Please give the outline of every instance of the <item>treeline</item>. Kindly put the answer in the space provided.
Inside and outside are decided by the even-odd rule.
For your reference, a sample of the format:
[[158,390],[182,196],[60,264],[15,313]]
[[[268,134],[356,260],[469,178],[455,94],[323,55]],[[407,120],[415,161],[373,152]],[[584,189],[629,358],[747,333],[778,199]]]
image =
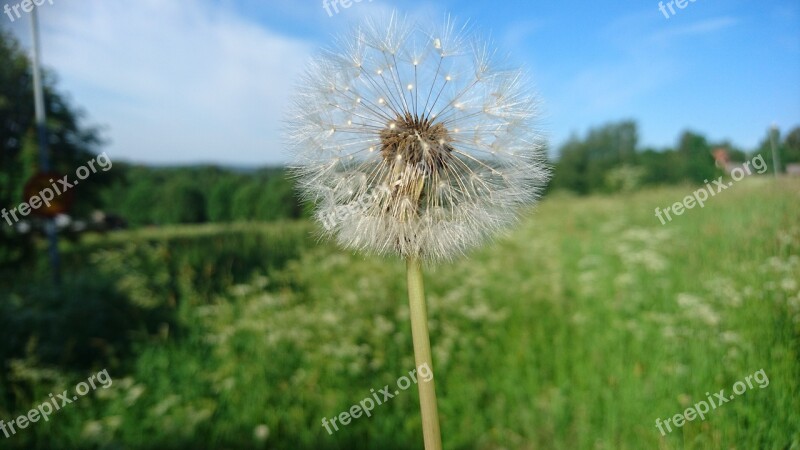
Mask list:
[[295,194],[292,182],[283,168],[267,168],[251,171],[241,171],[211,166],[164,168],[141,166],[132,166],[120,163],[113,166],[120,176],[120,181],[104,192],[102,206],[105,211],[122,217],[130,225],[135,226],[221,222],[267,221],[301,218],[304,209]]
[[[102,209],[121,217],[131,226],[140,226],[221,222],[270,221],[308,217],[308,206],[303,206],[285,169],[277,167],[247,171],[208,166],[162,168],[114,163],[115,183],[103,190]],[[637,124],[631,120],[605,125],[588,131],[584,137],[573,136],[558,151],[559,157],[554,163],[554,176],[549,190],[565,189],[580,194],[605,193],[631,191],[647,186],[683,183],[701,184],[722,174],[723,170],[716,165],[713,151],[725,148],[732,162],[744,162],[760,156],[768,167],[767,174],[773,171],[771,142],[768,133],[757,148],[747,152],[727,142],[711,142],[701,134],[687,130],[679,137],[676,147],[664,149],[639,148]],[[782,170],[790,163],[800,163],[800,125],[783,136],[776,132],[775,142],[779,152]]]
[[[768,131],[758,147],[747,152],[726,141],[710,143],[705,136],[688,130],[679,137],[676,147],[664,149],[639,148],[637,124],[631,120],[608,124],[591,130],[584,137],[572,136],[558,151],[559,158],[555,163],[554,177],[549,189],[565,189],[581,194],[627,191],[650,185],[685,183],[701,184],[722,174],[722,170],[716,166],[713,151],[717,149],[725,149],[733,162],[744,162],[760,155],[769,167],[769,174],[773,171],[771,142]],[[783,136],[776,132],[775,141],[783,173],[787,163],[800,163],[800,125]]]

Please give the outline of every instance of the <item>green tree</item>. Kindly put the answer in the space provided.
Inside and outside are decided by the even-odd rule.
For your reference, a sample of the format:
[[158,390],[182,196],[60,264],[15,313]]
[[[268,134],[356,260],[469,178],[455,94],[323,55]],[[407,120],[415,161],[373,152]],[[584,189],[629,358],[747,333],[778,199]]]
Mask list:
[[690,131],[685,131],[679,139],[678,146],[676,150],[680,159],[680,172],[682,172],[684,179],[696,184],[701,184],[716,177],[719,171],[715,164],[711,147],[704,136]]
[[233,198],[240,184],[234,177],[225,177],[214,185],[210,193],[208,203],[208,217],[210,222],[229,222],[234,219],[232,207]]
[[256,206],[258,202],[260,194],[263,192],[263,188],[258,180],[252,178],[242,185],[235,193],[232,198],[232,203],[231,208],[233,219],[237,221],[252,221],[258,218]]
[[298,200],[295,195],[294,187],[291,181],[283,174],[276,174],[269,178],[263,186],[263,190],[260,195],[257,208],[259,220],[272,221],[282,219],[295,219],[301,217],[302,213],[302,209]]
[[781,150],[782,150],[781,157],[783,164],[794,163],[800,163],[800,126],[797,126],[787,134],[783,142]]
[[136,183],[127,190],[126,194],[119,205],[118,210],[131,225],[146,225],[154,223],[153,210],[159,199],[158,193],[153,186],[146,183]]
[[198,187],[191,185],[183,184],[173,188],[166,198],[177,206],[174,211],[174,223],[202,223],[207,220],[206,201],[205,196]]
[[581,194],[587,194],[594,191],[605,190],[619,186],[619,183],[607,183],[608,172],[623,165],[633,165],[636,160],[636,150],[638,138],[637,125],[632,121],[624,121],[606,125],[590,130],[584,140],[574,135],[561,149],[559,159],[555,166],[554,186],[569,189]]
[[[32,73],[28,59],[15,40],[8,34],[0,31],[0,209],[17,207],[22,200],[22,188],[30,175],[40,170],[38,152],[36,145]],[[47,123],[50,158],[54,170],[59,173],[73,175],[76,169],[94,158],[102,142],[98,129],[82,125],[82,114],[68,102],[64,96],[56,91],[54,76],[45,70],[43,74],[44,101],[48,119]],[[74,216],[84,214],[100,204],[100,192],[119,176],[112,170],[107,172],[100,171],[92,175],[90,182],[82,183],[74,189],[76,201],[73,211]],[[0,225],[0,265],[16,265],[31,255],[32,237],[16,235],[4,220]]]
[[[773,132],[771,128],[766,131],[766,132],[763,138],[760,142],[753,157],[761,156],[766,163],[767,163],[768,169],[766,173],[774,173],[773,153],[771,135]],[[788,162],[792,162],[791,159],[795,154],[791,151],[787,151],[785,144],[790,140],[791,132],[784,141],[780,141],[780,133],[776,131],[775,141],[780,159],[780,166],[781,172],[785,172],[786,165]]]
[[660,151],[653,149],[646,149],[638,155],[639,164],[644,168],[645,172],[643,182],[648,185],[667,184],[672,184],[677,183],[684,179],[684,175],[682,168],[681,157],[676,151],[669,149]]

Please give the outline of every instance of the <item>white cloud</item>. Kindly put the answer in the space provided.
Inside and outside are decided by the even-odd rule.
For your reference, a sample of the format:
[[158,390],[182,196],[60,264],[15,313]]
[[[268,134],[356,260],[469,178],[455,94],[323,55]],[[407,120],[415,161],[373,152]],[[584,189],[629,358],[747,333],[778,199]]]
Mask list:
[[108,150],[112,157],[152,163],[169,163],[206,161],[242,164],[265,164],[285,161],[280,138],[280,121],[296,76],[302,69],[310,53],[310,45],[300,40],[280,35],[234,14],[229,9],[206,1],[168,2],[153,0],[119,1],[83,0],[79,2],[63,2],[41,11],[45,65],[54,68],[61,79],[60,88],[72,94],[76,104],[87,109],[91,122],[108,125],[111,142]]
[[655,43],[659,43],[681,37],[690,37],[714,33],[732,27],[739,23],[738,19],[731,17],[718,17],[699,21],[681,26],[674,26],[652,35],[650,39]]

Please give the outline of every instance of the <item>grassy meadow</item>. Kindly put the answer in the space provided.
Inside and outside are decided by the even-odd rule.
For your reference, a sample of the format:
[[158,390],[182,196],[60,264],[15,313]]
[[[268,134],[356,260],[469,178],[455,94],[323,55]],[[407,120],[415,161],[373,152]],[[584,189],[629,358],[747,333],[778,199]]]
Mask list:
[[[663,226],[654,215],[655,206],[663,208],[691,193],[692,186],[675,187],[611,196],[575,197],[555,192],[506,236],[454,263],[427,268],[425,276],[443,440],[446,449],[800,449],[800,180],[746,179]],[[94,391],[7,439],[0,434],[0,448],[195,449],[422,449],[418,399],[415,385],[330,435],[321,424],[365,398],[414,369],[403,261],[354,255],[313,238],[314,225],[301,222],[169,228],[124,232],[64,244],[65,282],[60,296],[39,282],[47,272],[6,275],[0,299],[0,329],[5,367],[0,388],[0,419],[8,421],[105,368],[114,384]],[[663,436],[654,425],[721,390],[731,395],[733,384],[763,368],[769,385],[754,387],[696,420]]]

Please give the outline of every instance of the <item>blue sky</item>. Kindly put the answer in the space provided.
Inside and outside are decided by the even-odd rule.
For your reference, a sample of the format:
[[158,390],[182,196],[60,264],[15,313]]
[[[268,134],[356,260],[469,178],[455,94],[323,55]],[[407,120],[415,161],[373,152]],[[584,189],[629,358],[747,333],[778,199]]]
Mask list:
[[[713,140],[728,140],[745,149],[755,148],[773,122],[784,131],[800,124],[800,0],[696,0],[667,19],[654,1],[500,1],[456,0],[433,1],[363,0],[330,16],[318,0],[55,0],[39,7],[44,63],[59,75],[59,87],[87,112],[87,123],[102,125],[109,144],[106,149],[113,159],[159,164],[208,162],[239,165],[262,165],[286,162],[280,136],[281,117],[295,78],[316,49],[329,43],[332,35],[365,17],[397,9],[418,17],[443,17],[448,13],[473,22],[515,61],[529,68],[545,106],[541,124],[555,150],[571,135],[610,121],[634,119],[639,123],[641,145],[660,147],[673,146],[679,134],[689,128],[703,133]],[[16,34],[26,47],[30,41],[28,17],[13,21],[2,14],[0,25]],[[0,0],[0,5],[16,5],[19,0]]]

